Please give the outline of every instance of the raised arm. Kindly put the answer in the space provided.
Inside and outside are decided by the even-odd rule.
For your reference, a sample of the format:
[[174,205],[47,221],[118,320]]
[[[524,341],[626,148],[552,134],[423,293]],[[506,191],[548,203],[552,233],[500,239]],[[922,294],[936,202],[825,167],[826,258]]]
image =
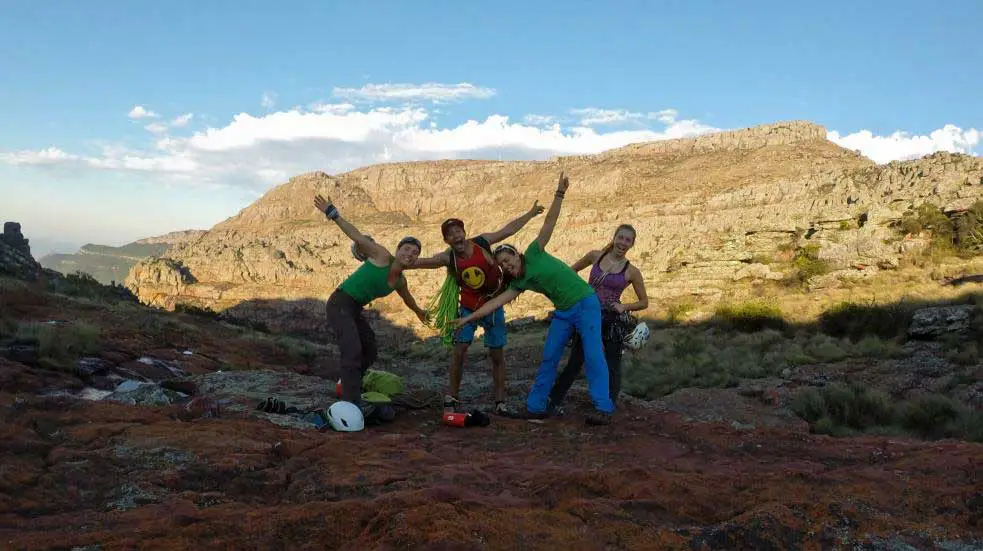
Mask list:
[[542,213],[545,209],[536,201],[529,211],[513,220],[508,223],[498,231],[481,234],[490,244],[498,243],[512,236],[520,230],[530,221],[536,216]]
[[427,258],[418,258],[412,266],[408,266],[406,269],[433,269],[447,267],[450,265],[450,254],[446,251]]
[[545,250],[554,230],[559,214],[563,198],[566,190],[569,185],[569,181],[562,171],[552,203],[544,221],[543,225],[536,239],[542,249]]
[[649,301],[643,277],[639,269],[632,266],[629,270],[629,280],[638,299],[638,301],[629,304],[617,305],[614,307],[622,312],[627,311],[637,311],[644,310],[649,306]]
[[454,320],[455,329],[459,328],[471,321],[475,319],[480,319],[493,312],[518,297],[522,292],[509,288],[494,298],[490,300],[477,310],[465,317]]
[[408,308],[415,313],[422,323],[426,324],[428,320],[426,311],[419,307],[409,289],[406,281],[404,277],[396,287],[396,291]]
[[390,255],[389,251],[384,247],[369,239],[348,221],[341,217],[337,209],[332,203],[329,196],[326,200],[320,195],[315,196],[315,207],[326,215],[329,219],[334,221],[343,232],[365,253],[368,258],[373,260],[380,265],[388,262]]
[[571,268],[576,272],[580,271],[596,262],[601,252],[596,250],[589,252],[581,258],[572,264],[571,263]]

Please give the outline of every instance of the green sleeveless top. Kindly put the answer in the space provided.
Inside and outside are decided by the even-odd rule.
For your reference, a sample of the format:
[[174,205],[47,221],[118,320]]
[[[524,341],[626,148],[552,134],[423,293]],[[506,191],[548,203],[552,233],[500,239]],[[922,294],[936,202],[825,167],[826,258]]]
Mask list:
[[[367,260],[338,287],[354,299],[359,304],[364,306],[373,300],[387,296],[396,289],[388,285],[388,274],[391,266],[395,259],[391,257],[389,265],[380,267]],[[397,284],[405,280],[401,274],[398,279]]]

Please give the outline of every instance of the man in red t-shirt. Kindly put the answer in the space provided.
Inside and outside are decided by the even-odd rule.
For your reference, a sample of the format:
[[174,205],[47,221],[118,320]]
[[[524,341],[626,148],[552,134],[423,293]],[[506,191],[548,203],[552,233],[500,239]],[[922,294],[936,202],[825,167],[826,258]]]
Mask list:
[[[454,218],[444,221],[441,226],[443,240],[451,248],[429,258],[419,258],[411,268],[448,268],[456,277],[460,289],[459,300],[459,317],[467,316],[479,308],[488,300],[507,287],[506,274],[495,264],[490,245],[509,238],[521,229],[533,218],[545,210],[537,201],[527,213],[510,222],[497,232],[485,233],[472,238],[467,238],[463,221]],[[456,409],[460,406],[459,393],[463,372],[464,361],[478,324],[484,329],[484,344],[489,351],[492,367],[496,411],[505,410],[505,380],[504,348],[506,341],[504,308],[500,308],[491,314],[464,326],[455,336],[449,374],[449,392],[444,399],[444,409]]]

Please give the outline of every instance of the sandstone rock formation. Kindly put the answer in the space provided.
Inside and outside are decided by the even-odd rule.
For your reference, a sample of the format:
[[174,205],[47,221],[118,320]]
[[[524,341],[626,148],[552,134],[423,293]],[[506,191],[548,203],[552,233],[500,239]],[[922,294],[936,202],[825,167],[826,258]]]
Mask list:
[[41,272],[41,267],[35,260],[31,254],[29,240],[24,237],[21,231],[21,225],[16,222],[5,222],[3,232],[0,236],[0,274],[9,275],[23,279],[36,279]]
[[[618,223],[629,222],[639,230],[631,258],[645,275],[652,303],[687,295],[714,297],[736,281],[779,279],[788,275],[785,264],[797,248],[811,243],[833,271],[895,267],[902,252],[910,247],[888,225],[910,207],[927,201],[951,209],[965,208],[983,193],[983,159],[940,152],[918,160],[880,165],[828,141],[823,127],[805,122],[788,122],[692,138],[631,145],[599,154],[563,157],[543,162],[441,161],[375,165],[334,176],[320,172],[298,175],[193,241],[171,248],[164,259],[150,259],[133,268],[126,283],[146,303],[167,307],[183,302],[222,310],[247,301],[282,299],[323,299],[356,267],[347,238],[312,206],[315,192],[332,196],[344,215],[376,240],[392,247],[403,235],[414,234],[424,242],[424,256],[443,249],[438,223],[451,215],[466,220],[470,234],[494,230],[527,210],[535,200],[548,205],[558,173],[563,169],[572,182],[550,249],[558,257],[571,262],[590,249],[603,246]],[[435,293],[445,274],[439,270],[413,272],[408,279],[419,302],[424,302]],[[308,329],[296,312],[252,310],[273,328]],[[399,321],[412,319],[394,295],[376,305]],[[534,237],[544,219],[540,216],[509,241],[523,249]],[[517,309],[528,312],[547,308],[541,296],[520,297]]]

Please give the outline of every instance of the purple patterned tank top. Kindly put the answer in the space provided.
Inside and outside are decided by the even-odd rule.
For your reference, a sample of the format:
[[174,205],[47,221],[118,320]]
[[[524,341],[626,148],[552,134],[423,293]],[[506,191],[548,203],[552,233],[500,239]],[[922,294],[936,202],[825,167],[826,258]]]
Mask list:
[[630,264],[628,261],[620,272],[605,274],[599,265],[603,259],[603,255],[593,264],[589,278],[589,283],[595,290],[603,308],[607,308],[614,303],[620,303],[620,297],[630,282],[627,277],[627,270]]

